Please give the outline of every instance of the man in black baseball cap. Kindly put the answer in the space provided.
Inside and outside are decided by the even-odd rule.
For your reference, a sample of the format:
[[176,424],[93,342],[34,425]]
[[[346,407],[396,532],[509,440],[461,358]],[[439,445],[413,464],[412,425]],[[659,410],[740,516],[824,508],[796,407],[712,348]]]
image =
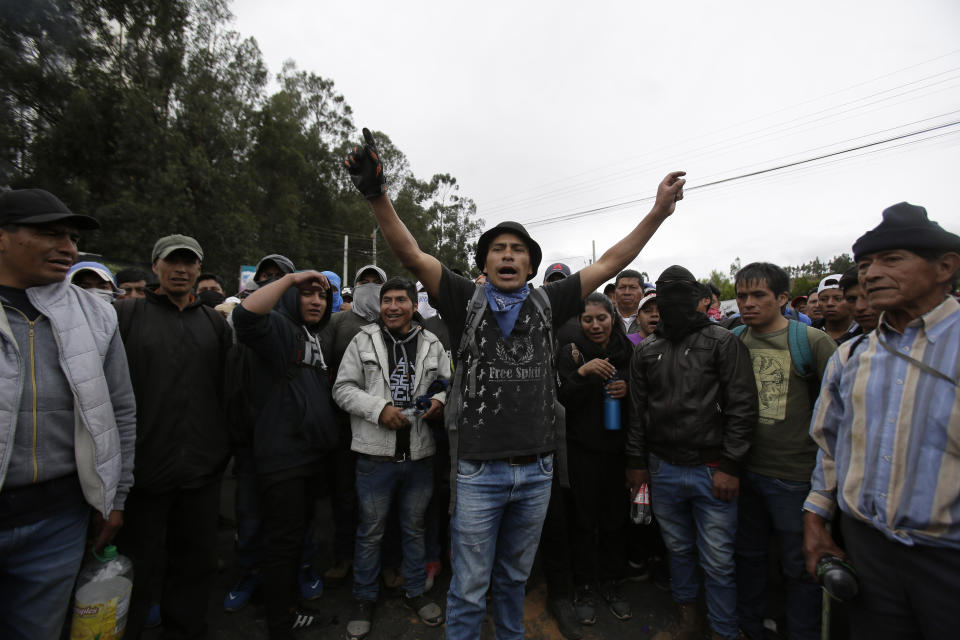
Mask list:
[[5,377],[0,392],[0,526],[0,638],[58,638],[86,548],[86,532],[93,512],[93,534],[97,552],[110,542],[123,523],[126,498],[133,482],[134,443],[136,439],[135,402],[115,311],[107,302],[66,280],[67,273],[76,260],[79,229],[97,229],[96,219],[72,213],[59,199],[39,188],[0,192],[0,369]]
[[571,270],[566,264],[560,263],[552,263],[546,270],[544,274],[544,284],[561,280],[571,275]]
[[56,222],[69,225],[80,230],[90,230],[100,228],[99,222],[94,218],[84,215],[76,214],[69,210],[65,204],[52,194],[42,189],[19,189],[0,192],[0,226],[15,225],[37,225]]
[[100,226],[94,218],[72,213],[64,203],[48,192],[40,189],[22,189],[0,192],[0,227],[4,236],[10,239],[5,267],[16,286],[23,289],[62,281],[77,258],[77,243],[79,239],[79,230],[96,229]]

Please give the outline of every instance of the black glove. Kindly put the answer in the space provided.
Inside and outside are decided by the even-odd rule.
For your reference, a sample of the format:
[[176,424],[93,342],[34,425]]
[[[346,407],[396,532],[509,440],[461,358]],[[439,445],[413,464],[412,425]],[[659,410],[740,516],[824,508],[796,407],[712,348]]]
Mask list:
[[362,195],[368,199],[376,198],[386,193],[386,185],[382,162],[376,148],[372,133],[366,128],[362,128],[365,143],[362,149],[355,146],[345,162],[350,174],[351,179]]

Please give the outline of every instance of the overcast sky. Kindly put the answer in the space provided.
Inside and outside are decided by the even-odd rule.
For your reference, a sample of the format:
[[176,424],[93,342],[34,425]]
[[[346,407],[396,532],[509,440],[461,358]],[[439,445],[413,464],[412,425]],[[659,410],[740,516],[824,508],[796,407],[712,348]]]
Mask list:
[[[855,238],[879,223],[883,208],[904,200],[927,207],[931,218],[960,233],[960,123],[960,99],[960,3],[955,0],[890,0],[779,2],[522,2],[384,1],[234,0],[237,32],[257,39],[271,74],[287,59],[334,82],[353,109],[355,124],[386,132],[406,155],[415,174],[423,180],[440,171],[457,177],[463,195],[473,198],[487,227],[502,220],[540,221],[649,197],[669,170],[684,169],[689,188],[940,126],[936,130],[776,172],[690,191],[633,265],[655,277],[668,265],[679,262],[703,278],[715,267],[725,273],[734,257],[790,265],[847,252]],[[651,207],[647,200],[564,221],[527,227],[544,248],[544,263],[561,260],[577,270],[587,263],[595,240],[597,256],[628,232]]]

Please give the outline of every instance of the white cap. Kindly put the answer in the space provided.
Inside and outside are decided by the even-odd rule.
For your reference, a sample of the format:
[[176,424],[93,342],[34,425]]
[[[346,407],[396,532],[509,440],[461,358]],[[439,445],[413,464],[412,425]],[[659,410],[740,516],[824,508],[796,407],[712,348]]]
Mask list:
[[840,288],[840,281],[843,275],[839,274],[834,274],[824,277],[820,282],[817,291],[818,294],[825,290],[829,289]]
[[119,291],[116,282],[115,277],[109,269],[100,263],[92,262],[78,262],[72,266],[68,272],[68,281],[73,284],[77,276],[84,271],[88,271],[94,273],[104,282],[109,283],[114,291]]
[[638,305],[638,312],[643,308],[645,304],[652,300],[656,300],[657,295],[655,291],[653,291],[643,297],[640,301]]

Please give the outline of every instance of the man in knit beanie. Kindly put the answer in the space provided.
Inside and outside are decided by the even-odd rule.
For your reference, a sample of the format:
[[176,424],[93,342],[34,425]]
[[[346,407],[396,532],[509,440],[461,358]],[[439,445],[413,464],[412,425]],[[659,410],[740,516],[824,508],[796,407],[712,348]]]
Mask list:
[[[812,489],[804,505],[804,549],[808,571],[817,576],[817,565],[826,555],[848,559],[858,574],[860,593],[850,604],[852,638],[940,638],[955,635],[960,619],[954,596],[960,589],[960,404],[960,304],[949,295],[960,265],[960,238],[929,219],[924,208],[903,202],[884,210],[882,223],[859,238],[852,247],[859,277],[870,306],[882,312],[876,330],[842,344],[828,363],[810,434],[821,449],[811,481]],[[848,553],[836,546],[824,525],[835,517],[837,506]]]

